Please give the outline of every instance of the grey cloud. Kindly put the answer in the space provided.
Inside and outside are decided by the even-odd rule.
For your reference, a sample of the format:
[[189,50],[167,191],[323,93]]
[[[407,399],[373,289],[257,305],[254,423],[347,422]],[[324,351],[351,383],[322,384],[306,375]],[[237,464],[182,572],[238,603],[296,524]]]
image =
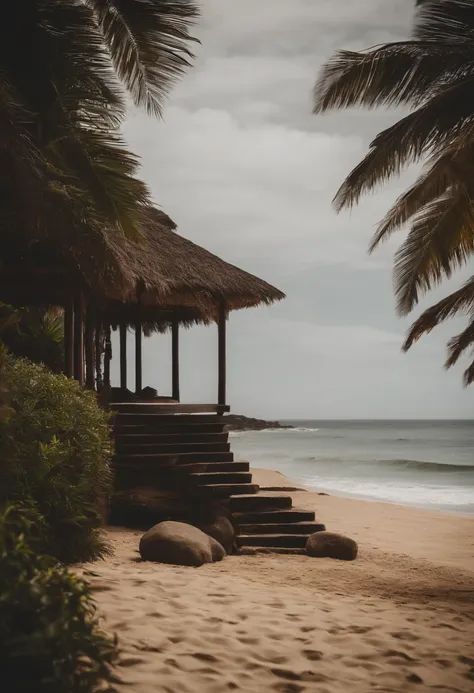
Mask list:
[[[409,321],[397,319],[391,285],[392,254],[404,236],[400,234],[369,258],[366,249],[376,224],[399,193],[414,179],[415,168],[374,195],[368,196],[354,212],[335,215],[330,202],[343,178],[363,156],[372,137],[398,117],[398,113],[353,111],[317,117],[311,116],[311,90],[321,63],[337,48],[359,49],[385,41],[407,38],[413,14],[413,0],[203,0],[202,19],[195,31],[202,41],[196,66],[175,90],[162,124],[135,112],[126,124],[125,135],[143,160],[143,173],[158,203],[178,222],[180,232],[229,260],[270,281],[288,293],[288,300],[277,306],[232,314],[229,326],[229,398],[234,411],[263,416],[288,417],[455,417],[471,415],[469,395],[460,385],[460,370],[446,374],[442,371],[446,340],[455,328],[454,324],[437,331],[405,356],[399,351]],[[183,338],[182,396],[189,401],[216,398],[216,334],[212,328],[190,330]],[[145,381],[163,391],[169,390],[170,352],[166,336],[147,340],[145,352]]]

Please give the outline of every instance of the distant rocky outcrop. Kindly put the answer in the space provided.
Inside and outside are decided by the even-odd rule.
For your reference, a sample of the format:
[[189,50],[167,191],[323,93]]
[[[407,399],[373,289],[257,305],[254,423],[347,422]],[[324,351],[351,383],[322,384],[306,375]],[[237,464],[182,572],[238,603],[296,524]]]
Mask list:
[[226,428],[227,431],[243,431],[254,430],[277,429],[292,429],[293,427],[289,425],[284,425],[277,421],[269,421],[238,415],[230,414],[225,416]]

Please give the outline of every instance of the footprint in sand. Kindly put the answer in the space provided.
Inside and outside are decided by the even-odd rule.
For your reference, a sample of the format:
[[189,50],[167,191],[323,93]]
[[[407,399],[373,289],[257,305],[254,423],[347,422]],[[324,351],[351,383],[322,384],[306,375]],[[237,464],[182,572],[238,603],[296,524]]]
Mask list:
[[396,650],[387,650],[384,654],[385,657],[395,658],[399,658],[409,662],[411,662],[415,661],[413,657],[402,651]]
[[138,657],[125,657],[118,662],[119,666],[124,667],[130,667],[144,662],[146,661],[142,658]]
[[191,654],[193,657],[201,661],[210,662],[215,663],[219,661],[217,657],[209,653],[199,652]]
[[419,637],[415,635],[409,631],[397,631],[389,633],[391,636],[397,639],[404,640],[411,642],[415,642],[419,640]]
[[305,657],[307,659],[310,661],[318,661],[322,660],[323,656],[323,652],[316,650],[308,649],[306,649],[302,651],[302,653]]
[[274,689],[280,693],[300,693],[305,690],[303,686],[295,683],[285,682],[287,683],[278,683],[273,686]]
[[278,668],[274,668],[270,670],[274,675],[280,678],[289,679],[287,680],[297,681],[301,680],[301,675],[291,670],[287,669]]

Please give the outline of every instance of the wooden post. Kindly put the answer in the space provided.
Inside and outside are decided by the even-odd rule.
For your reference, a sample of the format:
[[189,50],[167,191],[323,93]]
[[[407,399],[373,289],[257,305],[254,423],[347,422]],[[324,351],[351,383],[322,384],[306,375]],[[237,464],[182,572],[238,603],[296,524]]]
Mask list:
[[173,317],[172,324],[172,396],[173,400],[180,401],[180,377],[179,354],[179,322],[178,318]]
[[142,328],[141,321],[137,319],[135,327],[135,366],[136,394],[139,396],[143,388],[142,383]]
[[107,406],[109,403],[111,385],[110,380],[110,364],[112,356],[111,337],[111,332],[110,325],[107,323],[104,324],[105,339],[104,362],[104,374],[103,397],[104,406]]
[[94,350],[94,318],[93,309],[89,306],[87,306],[86,314],[85,333],[85,350],[86,372],[86,388],[93,390],[95,387],[95,373]]
[[74,300],[70,297],[66,302],[64,309],[64,355],[65,359],[64,368],[65,375],[70,378],[74,377]]
[[84,384],[84,297],[82,291],[75,300],[74,319],[74,377],[82,387]]
[[120,388],[123,390],[127,389],[127,352],[126,348],[127,342],[127,328],[125,323],[121,323],[120,326]]
[[96,382],[96,388],[98,392],[101,391],[103,385],[102,376],[102,322],[99,316],[96,321],[95,328],[95,360]]
[[226,305],[224,301],[219,305],[218,334],[218,405],[226,405],[226,324],[227,316]]

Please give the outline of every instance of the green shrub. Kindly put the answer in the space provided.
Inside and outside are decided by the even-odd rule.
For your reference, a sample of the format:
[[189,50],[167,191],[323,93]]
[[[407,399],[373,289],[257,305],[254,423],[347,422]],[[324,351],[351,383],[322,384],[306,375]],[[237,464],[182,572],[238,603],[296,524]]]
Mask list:
[[36,553],[41,540],[41,532],[35,512],[15,506],[9,506],[0,513],[0,666],[2,689],[6,693],[92,693],[112,689],[114,678],[112,667],[117,655],[116,643],[100,631],[87,584],[59,565],[53,559]]
[[110,463],[112,452],[108,414],[98,406],[94,393],[80,388],[77,382],[62,375],[55,375],[42,366],[7,356],[4,366],[4,386],[8,393],[8,405],[15,413],[0,423],[0,504],[13,501],[30,503],[43,518],[44,525],[42,553],[50,554],[63,562],[70,562],[91,560],[104,554],[106,547],[100,533],[100,512],[110,491],[111,479]]

